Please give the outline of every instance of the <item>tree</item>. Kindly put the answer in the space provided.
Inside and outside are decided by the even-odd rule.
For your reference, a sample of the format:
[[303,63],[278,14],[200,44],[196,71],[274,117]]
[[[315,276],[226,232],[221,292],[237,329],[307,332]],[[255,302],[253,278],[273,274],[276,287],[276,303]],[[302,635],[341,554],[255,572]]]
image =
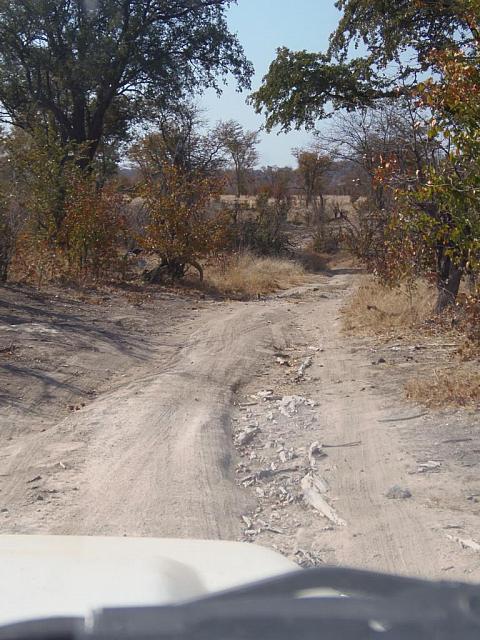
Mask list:
[[55,130],[40,126],[31,133],[18,129],[13,129],[3,140],[4,159],[14,177],[13,183],[9,187],[9,191],[17,199],[28,214],[29,225],[33,233],[51,243],[56,241],[59,237],[65,216],[65,202],[69,186],[80,171],[78,165],[85,156],[82,148],[72,144],[64,146]]
[[[467,273],[473,276],[480,274],[480,109],[477,92],[480,85],[480,31],[477,31],[474,41],[470,45],[468,54],[458,49],[431,53],[441,72],[440,78],[433,78],[419,87],[422,101],[434,110],[435,116],[431,123],[430,136],[441,135],[447,142],[449,150],[442,162],[431,168],[424,184],[414,194],[406,193],[405,197],[410,215],[407,219],[408,230],[415,226],[423,235],[424,240],[435,251],[439,293],[435,311],[440,312],[456,300],[462,278]],[[480,18],[480,4],[476,3],[476,18]]]
[[301,177],[307,210],[313,203],[315,207],[316,214],[317,196],[320,200],[321,213],[324,211],[323,183],[323,178],[332,165],[332,159],[327,155],[317,146],[293,149],[293,153],[298,162],[298,171]]
[[[258,112],[265,111],[267,130],[279,125],[284,131],[294,127],[314,127],[316,121],[341,108],[350,110],[360,106],[371,106],[379,99],[398,97],[409,92],[411,87],[416,85],[420,74],[439,69],[429,54],[432,50],[443,50],[453,47],[469,47],[477,29],[474,14],[476,0],[337,0],[336,6],[343,14],[336,30],[331,36],[329,49],[324,53],[296,52],[284,47],[277,50],[277,57],[272,63],[261,87],[251,98]],[[356,49],[361,45],[366,51],[365,56],[348,59],[352,46]],[[408,57],[408,63],[401,64],[402,56]]]
[[256,147],[259,142],[259,135],[257,131],[245,131],[240,123],[230,119],[230,121],[219,123],[216,130],[216,136],[232,161],[235,177],[237,198],[246,193],[247,189],[246,180],[248,173],[256,164],[258,160],[258,153]]
[[31,132],[44,119],[57,131],[63,145],[86,145],[85,167],[95,156],[101,143],[111,143],[125,139],[130,126],[149,119],[158,109],[204,87],[219,88],[217,76],[225,77],[231,71],[241,88],[248,87],[252,70],[235,35],[229,32],[225,17],[230,0],[98,0],[88,3],[83,0],[0,0],[0,100],[2,120]]
[[143,176],[160,176],[163,168],[167,165],[175,167],[187,174],[202,176],[213,176],[225,165],[225,156],[222,143],[214,133],[205,129],[206,124],[198,107],[190,103],[181,103],[157,118],[157,128],[136,142],[129,150],[129,156],[138,166]]
[[291,167],[265,166],[256,172],[255,180],[257,193],[266,193],[271,198],[276,200],[291,199],[292,191],[295,187],[295,182],[296,176],[294,171]]
[[[285,129],[304,125],[313,127],[317,119],[328,117],[334,111],[342,108],[350,111],[375,105],[379,100],[423,97],[425,86],[419,77],[431,74],[431,83],[455,94],[462,78],[464,88],[476,96],[478,89],[480,4],[478,0],[443,0],[436,2],[429,0],[338,0],[337,7],[344,12],[337,29],[332,35],[328,52],[321,54],[291,51],[285,48],[279,49],[261,88],[251,97],[258,111],[266,111],[267,129],[277,125]],[[445,307],[445,299],[454,302],[466,264],[473,264],[472,251],[475,224],[469,221],[478,217],[477,205],[472,202],[476,194],[473,180],[462,185],[468,189],[468,197],[460,197],[461,190],[454,191],[456,176],[475,175],[465,168],[476,165],[475,146],[461,144],[471,134],[467,121],[475,112],[474,108],[466,119],[462,100],[438,102],[432,100],[426,104],[440,119],[456,124],[460,136],[455,139],[448,127],[443,129],[445,140],[454,142],[441,167],[429,166],[426,172],[412,175],[408,166],[402,177],[388,157],[379,159],[378,174],[403,181],[408,174],[409,183],[402,211],[395,218],[397,232],[410,230],[418,242],[419,254],[423,256],[432,246],[436,257],[436,273],[439,292],[438,311]],[[450,75],[444,57],[461,60],[455,75]],[[349,60],[350,47],[360,45],[366,50],[365,55]],[[440,131],[433,125],[430,137],[435,138]],[[429,188],[430,200],[426,196],[424,186]]]
[[0,283],[7,282],[8,273],[15,251],[17,237],[23,223],[23,213],[17,203],[0,191]]
[[320,134],[324,145],[335,160],[352,163],[360,170],[359,177],[373,206],[378,209],[387,209],[389,194],[382,181],[377,180],[378,168],[389,162],[395,164],[397,179],[408,180],[410,186],[426,181],[427,168],[438,162],[441,155],[445,154],[438,139],[430,135],[428,124],[432,114],[418,104],[418,98],[410,99],[404,96],[400,99],[379,100],[372,108],[359,108],[353,112],[340,112],[334,115],[331,126]]

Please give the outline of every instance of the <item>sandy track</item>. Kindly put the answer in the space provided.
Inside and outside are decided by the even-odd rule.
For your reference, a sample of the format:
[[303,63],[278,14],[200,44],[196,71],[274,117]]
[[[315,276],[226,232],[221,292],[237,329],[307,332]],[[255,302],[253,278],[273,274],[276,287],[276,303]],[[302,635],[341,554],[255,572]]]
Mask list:
[[[451,537],[479,541],[480,511],[468,498],[468,493],[475,493],[474,469],[478,469],[478,457],[464,466],[454,459],[453,452],[440,444],[439,439],[469,436],[464,447],[473,449],[479,438],[474,416],[459,413],[455,432],[451,415],[442,431],[441,416],[405,402],[401,381],[389,363],[393,353],[387,351],[381,365],[375,341],[347,336],[342,331],[341,309],[355,282],[351,275],[341,273],[332,278],[319,277],[316,286],[283,295],[284,304],[290,305],[292,319],[299,333],[294,347],[286,352],[292,368],[274,364],[263,384],[273,391],[273,397],[299,395],[315,401],[315,407],[301,407],[287,419],[283,416],[278,402],[259,402],[248,408],[249,418],[260,426],[260,432],[252,444],[242,450],[244,485],[250,485],[249,477],[259,478],[265,470],[276,468],[276,474],[255,482],[250,491],[259,497],[256,510],[248,514],[250,526],[244,531],[244,539],[270,545],[306,564],[328,563],[437,579],[480,580],[480,559],[478,552],[464,548]],[[323,496],[346,526],[340,526],[325,518],[302,500],[301,480],[309,473],[327,488]],[[324,455],[311,471],[307,453],[312,443],[319,443]],[[307,357],[313,361],[302,382],[294,382],[297,365]],[[412,494],[409,499],[389,499],[386,494],[396,485]],[[245,399],[254,397],[259,390],[258,381],[244,387]],[[419,465],[430,460],[439,461],[434,472],[419,472]],[[242,425],[242,412],[238,412],[237,424]]]
[[[347,527],[325,534],[325,545],[335,548],[335,563],[396,573],[421,575],[425,577],[440,576],[444,558],[435,549],[436,536],[431,527],[433,514],[420,507],[414,479],[407,472],[404,455],[396,430],[395,417],[409,417],[423,413],[413,407],[402,406],[399,398],[396,402],[378,394],[371,384],[370,373],[374,356],[368,357],[368,352],[352,353],[348,339],[341,332],[341,320],[334,320],[338,313],[338,300],[329,300],[323,307],[333,321],[325,323],[321,336],[324,347],[321,360],[322,368],[318,370],[320,389],[324,394],[320,399],[321,412],[319,433],[323,442],[336,444],[361,443],[357,446],[332,448],[328,449],[328,462],[320,466],[319,473],[325,467],[336,509],[347,522]],[[386,499],[386,493],[395,485],[408,489],[416,495],[411,499]],[[420,422],[420,417],[411,423]]]
[[[476,493],[478,461],[465,458],[466,452],[441,449],[441,438],[470,436],[464,446],[474,450],[477,434],[464,415],[442,434],[438,416],[423,413],[402,400],[401,386],[390,367],[375,365],[374,342],[345,336],[341,330],[341,307],[356,281],[352,274],[340,271],[332,277],[316,276],[314,283],[259,302],[208,303],[187,321],[177,320],[168,330],[159,328],[121,384],[91,401],[85,408],[41,431],[26,431],[2,444],[0,459],[0,506],[9,510],[0,521],[0,531],[11,532],[243,539],[275,547],[290,557],[435,578],[480,579],[480,557],[450,537],[472,539],[480,529],[480,512],[463,492]],[[334,525],[302,501],[301,481],[309,470],[308,450],[313,441],[327,446],[314,472],[329,487],[325,497],[347,526]],[[261,389],[271,389],[275,398],[297,394],[315,400],[315,407],[306,406],[290,417],[283,417],[276,402],[251,401]],[[285,350],[296,364],[309,354],[313,361],[303,382],[294,382],[295,369],[278,365],[277,354]],[[232,429],[241,430],[250,423],[259,424],[260,432],[247,447],[235,452]],[[412,498],[404,500],[387,499],[386,494],[394,484],[410,489]],[[418,464],[430,460],[441,460],[438,473],[418,473]]]
[[192,330],[179,325],[174,338],[179,347],[162,362],[154,361],[155,373],[139,376],[124,386],[97,399],[85,409],[41,434],[27,436],[4,452],[2,502],[8,505],[15,531],[87,534],[143,535],[235,539],[239,533],[240,516],[248,507],[248,497],[235,486],[232,465],[232,438],[230,430],[230,409],[235,388],[254,373],[271,348],[273,332],[281,332],[285,317],[264,307],[245,304],[230,308],[223,304],[203,314]]

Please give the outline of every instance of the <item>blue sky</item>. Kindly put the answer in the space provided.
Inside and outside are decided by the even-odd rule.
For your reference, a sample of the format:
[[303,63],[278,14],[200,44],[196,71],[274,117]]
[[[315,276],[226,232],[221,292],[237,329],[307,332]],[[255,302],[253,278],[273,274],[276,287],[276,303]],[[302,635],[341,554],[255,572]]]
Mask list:
[[[237,33],[248,58],[253,62],[256,72],[252,85],[253,89],[258,88],[279,46],[286,46],[294,50],[324,51],[328,44],[328,37],[338,23],[339,13],[334,7],[335,0],[238,0],[238,4],[229,8],[229,22],[231,30]],[[256,115],[251,107],[245,104],[248,93],[241,94],[236,92],[233,79],[225,89],[221,98],[217,98],[215,92],[209,92],[200,100],[200,104],[206,111],[206,117],[213,123],[219,120],[236,119],[249,129],[258,129],[263,123],[263,118]],[[293,165],[294,161],[291,155],[291,148],[307,143],[312,136],[305,132],[293,132],[288,134],[262,134],[262,142],[259,148],[261,165]]]

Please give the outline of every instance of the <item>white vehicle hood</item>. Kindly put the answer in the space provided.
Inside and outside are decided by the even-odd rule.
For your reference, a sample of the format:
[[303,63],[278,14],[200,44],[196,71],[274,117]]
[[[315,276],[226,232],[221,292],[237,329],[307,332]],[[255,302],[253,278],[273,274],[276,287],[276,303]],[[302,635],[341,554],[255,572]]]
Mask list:
[[46,536],[0,536],[0,626],[27,620],[51,617],[87,616],[91,611],[106,607],[158,605],[177,603],[298,569],[296,565],[280,555],[266,549],[246,543],[138,538],[113,538]]

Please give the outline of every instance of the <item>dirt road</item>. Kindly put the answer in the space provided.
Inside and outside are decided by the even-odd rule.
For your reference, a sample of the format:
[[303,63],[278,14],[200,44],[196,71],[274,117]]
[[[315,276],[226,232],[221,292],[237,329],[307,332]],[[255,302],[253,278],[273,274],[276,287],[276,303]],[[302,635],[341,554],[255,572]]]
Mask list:
[[[103,392],[66,418],[51,421],[42,428],[2,429],[0,463],[0,532],[160,536],[245,539],[275,547],[305,565],[327,562],[433,577],[480,580],[480,557],[473,540],[480,529],[480,510],[470,498],[479,492],[477,459],[465,464],[465,454],[479,439],[474,418],[469,422],[463,414],[433,415],[403,403],[398,386],[392,383],[388,360],[379,357],[370,341],[353,339],[341,334],[340,308],[355,283],[355,274],[341,272],[314,277],[307,286],[254,302],[204,302],[186,320],[176,319],[173,331],[144,332],[142,356],[121,359],[123,373]],[[307,485],[328,511],[309,506]],[[16,409],[7,406],[1,418],[5,421]],[[450,421],[443,432],[440,420]]]

